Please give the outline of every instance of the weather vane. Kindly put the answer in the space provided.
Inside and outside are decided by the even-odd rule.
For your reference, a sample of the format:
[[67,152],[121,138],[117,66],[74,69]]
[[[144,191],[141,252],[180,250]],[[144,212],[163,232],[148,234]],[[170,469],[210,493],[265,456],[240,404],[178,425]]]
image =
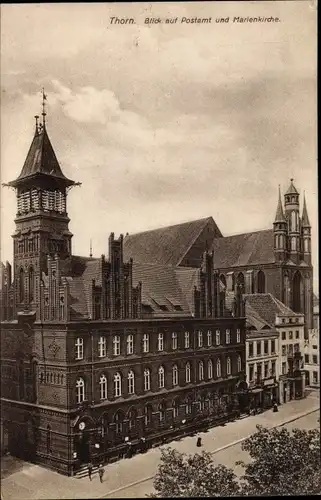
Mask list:
[[44,127],[45,123],[45,116],[46,118],[45,105],[46,104],[45,101],[47,100],[47,96],[44,91],[44,88],[42,88],[42,108],[43,124]]

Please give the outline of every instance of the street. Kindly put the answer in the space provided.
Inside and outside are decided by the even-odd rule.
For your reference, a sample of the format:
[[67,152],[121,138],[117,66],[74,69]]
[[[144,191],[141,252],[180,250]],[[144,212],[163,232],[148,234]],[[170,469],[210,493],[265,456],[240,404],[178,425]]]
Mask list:
[[[106,469],[104,483],[100,483],[96,473],[91,483],[87,477],[81,479],[66,477],[42,467],[13,459],[16,470],[11,473],[8,469],[2,482],[2,500],[21,500],[83,498],[140,498],[153,491],[153,477],[157,469],[160,457],[160,448],[154,448],[143,454],[111,464]],[[234,466],[235,461],[247,458],[241,449],[241,441],[255,432],[257,423],[270,428],[284,424],[289,430],[298,427],[304,429],[311,429],[319,426],[318,419],[320,415],[319,406],[319,391],[312,391],[306,399],[293,401],[279,407],[278,413],[273,413],[271,409],[264,413],[239,420],[211,429],[207,432],[198,434],[202,437],[203,445],[202,449],[213,453],[216,461],[230,467]],[[196,436],[175,441],[168,445],[182,452],[193,453],[200,450],[196,446]]]

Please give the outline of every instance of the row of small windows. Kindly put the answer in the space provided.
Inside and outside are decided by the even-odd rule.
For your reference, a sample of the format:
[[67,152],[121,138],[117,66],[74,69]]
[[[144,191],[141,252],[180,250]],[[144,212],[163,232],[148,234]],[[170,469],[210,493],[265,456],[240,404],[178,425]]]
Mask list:
[[40,383],[49,383],[53,384],[62,385],[64,382],[64,376],[63,374],[47,373],[49,372],[45,373],[41,372],[39,376],[39,379]]
[[17,200],[17,204],[18,214],[24,213],[29,211],[42,209],[45,211],[55,211],[61,213],[65,213],[66,209],[66,197],[62,192],[58,190],[52,191],[32,189],[32,190],[23,192],[18,195]]
[[[101,336],[98,341],[98,353],[99,357],[107,357],[107,337]],[[84,351],[84,338],[78,337],[75,344],[76,352],[76,359],[78,360],[83,359]],[[116,356],[120,355],[121,349],[121,340],[120,335],[113,335],[113,355]],[[126,352],[129,356],[134,353],[134,334],[129,334],[126,338]],[[143,334],[142,347],[144,353],[148,353],[150,348],[150,343],[149,334]],[[159,332],[157,340],[157,348],[159,352],[164,351],[164,334]],[[171,338],[171,346],[172,350],[178,349],[178,334],[173,331]],[[184,348],[190,348],[190,332],[186,331],[184,334]],[[204,347],[204,336],[202,331],[199,331],[197,337],[198,347]],[[212,332],[208,330],[206,338],[206,345],[210,348],[213,344]],[[217,329],[215,336],[215,345],[219,346],[221,343],[221,332]],[[225,340],[226,344],[231,344],[231,334],[230,330],[226,330],[225,335]],[[239,329],[237,329],[236,338],[237,343],[241,343],[241,334]]]
[[[77,402],[80,403],[85,400],[85,382],[83,378],[78,378],[76,382],[76,394]],[[118,371],[114,376],[113,380],[114,384],[114,397],[122,397],[122,385],[123,377]],[[128,394],[131,395],[135,394],[135,375],[132,369],[130,370],[127,377],[127,382]],[[107,379],[105,374],[101,374],[99,382],[100,390],[100,399],[107,399]],[[144,391],[147,392],[151,390],[151,372],[147,367],[143,374],[143,383]],[[161,389],[165,388],[165,368],[161,365],[158,370],[158,388]],[[179,375],[178,366],[174,365],[172,369],[172,384],[174,388],[179,385]],[[188,361],[185,366],[185,383],[191,383],[191,365]],[[204,381],[204,362],[200,361],[198,364],[198,381]],[[213,363],[211,359],[207,363],[207,379],[213,379]],[[226,362],[226,373],[228,377],[232,374],[232,362],[230,357],[227,357]],[[221,360],[216,360],[216,374],[217,378],[222,377]],[[238,374],[242,369],[242,361],[240,355],[237,358],[237,368]]]

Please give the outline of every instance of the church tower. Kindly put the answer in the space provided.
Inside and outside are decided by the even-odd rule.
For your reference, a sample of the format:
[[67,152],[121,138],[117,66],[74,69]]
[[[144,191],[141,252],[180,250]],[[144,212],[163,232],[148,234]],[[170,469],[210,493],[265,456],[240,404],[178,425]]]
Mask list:
[[308,215],[306,204],[306,199],[304,194],[303,209],[301,223],[301,229],[302,247],[303,261],[310,265],[311,265],[311,227]]
[[14,259],[15,304],[17,312],[25,310],[36,311],[39,305],[39,298],[40,282],[43,272],[47,273],[47,256],[57,256],[62,259],[68,258],[71,254],[71,243],[72,235],[68,228],[69,220],[67,212],[67,189],[76,184],[65,176],[61,169],[47,133],[46,124],[45,102],[46,96],[43,91],[43,99],[42,124],[37,123],[40,117],[36,116],[36,124],[34,136],[20,175],[7,184],[15,189],[17,201],[17,212],[15,220],[16,229],[13,235]]
[[291,183],[288,189],[285,194],[285,217],[287,221],[288,227],[288,251],[289,257],[292,262],[296,264],[300,264],[300,229],[299,206],[299,194],[293,183],[293,179],[291,179]]
[[281,198],[280,185],[279,187],[279,196],[277,208],[276,213],[275,220],[273,224],[274,234],[274,246],[275,258],[276,262],[283,262],[286,260],[287,244],[286,246],[287,226],[287,222],[284,215],[282,203]]

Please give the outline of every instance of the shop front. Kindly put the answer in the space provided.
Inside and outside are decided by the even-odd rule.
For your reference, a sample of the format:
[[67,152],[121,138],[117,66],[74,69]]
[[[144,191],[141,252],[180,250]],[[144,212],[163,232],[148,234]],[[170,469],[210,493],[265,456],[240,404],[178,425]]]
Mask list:
[[262,382],[263,396],[263,407],[264,409],[271,408],[275,402],[279,404],[279,396],[278,385],[276,382],[275,377],[271,377],[271,378],[263,380]]

